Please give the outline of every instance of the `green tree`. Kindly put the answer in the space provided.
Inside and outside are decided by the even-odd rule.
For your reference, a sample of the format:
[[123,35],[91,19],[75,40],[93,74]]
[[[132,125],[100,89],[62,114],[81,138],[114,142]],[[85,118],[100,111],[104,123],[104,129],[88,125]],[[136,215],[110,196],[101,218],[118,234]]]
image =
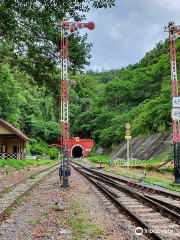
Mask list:
[[[51,1],[47,1],[41,0],[37,1],[19,0],[20,1],[12,0],[1,0],[0,5],[0,29],[1,43],[4,44],[9,43],[9,49],[0,49],[2,59],[1,64],[8,62],[20,62],[24,61],[28,62],[41,63],[52,60],[59,64],[60,40],[61,33],[59,25],[65,15],[72,18],[76,21],[83,20],[85,17],[84,13],[89,12],[90,7],[99,8],[106,8],[114,5],[115,0],[104,0],[98,1],[80,0],[72,1],[74,0],[61,1],[57,0]],[[90,57],[89,53],[91,44],[85,44],[86,37],[75,37],[71,36],[70,53],[70,60],[72,67],[76,69],[82,68],[84,64],[88,64],[86,58]],[[79,49],[78,54],[77,58],[77,48]]]

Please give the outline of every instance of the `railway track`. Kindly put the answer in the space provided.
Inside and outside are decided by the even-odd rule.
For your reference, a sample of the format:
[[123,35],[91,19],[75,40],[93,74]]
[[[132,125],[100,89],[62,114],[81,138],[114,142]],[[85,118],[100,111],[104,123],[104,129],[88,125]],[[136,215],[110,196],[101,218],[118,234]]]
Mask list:
[[[27,177],[29,178],[24,178],[24,179],[13,184],[9,186],[8,186],[0,191],[0,199],[3,195],[3,194],[9,191],[15,187],[19,185],[31,177]],[[48,170],[49,169],[50,169],[55,166],[59,165],[59,163],[58,163],[51,165],[51,166],[40,171],[32,175],[34,175],[35,176],[43,172]]]
[[1,220],[5,217],[8,212],[18,201],[37,185],[41,181],[45,178],[47,177],[54,172],[59,169],[59,163],[57,163],[35,174],[36,176],[37,177],[33,179],[27,178],[12,185],[4,189],[0,192],[0,220]]
[[110,177],[105,176],[97,171],[86,168],[81,165],[76,163],[76,165],[72,164],[78,171],[86,177],[98,187],[120,207],[130,215],[133,220],[137,223],[139,227],[143,228],[153,239],[159,239],[164,240],[166,239],[171,240],[175,240],[179,239],[180,235],[180,215],[176,212],[171,210],[170,207],[166,206],[162,199],[160,203],[148,195],[131,188],[124,183],[115,180]]
[[[96,172],[99,176],[102,176],[107,177],[123,184],[132,190],[139,191],[137,192],[141,193],[147,197],[152,199],[152,200],[157,202],[175,211],[180,214],[180,193],[170,190],[165,189],[167,188],[160,187],[157,185],[145,182],[137,182],[128,177],[116,174],[116,175],[109,172],[106,172],[101,170],[97,170],[93,169],[92,171]],[[77,163],[73,162],[77,165],[82,167],[88,171],[91,171],[91,169],[76,162]]]

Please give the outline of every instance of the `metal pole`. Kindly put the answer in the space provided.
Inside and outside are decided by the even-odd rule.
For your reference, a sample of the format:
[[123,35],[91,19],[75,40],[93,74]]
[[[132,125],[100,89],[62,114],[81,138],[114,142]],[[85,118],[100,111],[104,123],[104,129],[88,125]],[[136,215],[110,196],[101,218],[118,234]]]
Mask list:
[[127,173],[129,173],[129,139],[127,139]]
[[[175,40],[172,39],[172,35],[173,36],[175,32],[174,29],[178,28],[177,27],[173,25],[175,24],[173,21],[168,23],[170,24],[168,25],[169,29],[169,39],[170,49],[171,67],[171,86],[172,100],[174,96],[175,97],[178,97],[178,89],[177,72],[176,59]],[[180,136],[179,121],[173,119],[172,124],[173,122],[173,133],[174,151],[174,167],[175,181],[176,183],[180,183],[180,165],[179,152]]]
[[87,28],[92,31],[95,27],[94,23],[90,22],[91,23],[68,23],[67,20],[69,20],[65,17],[64,16],[63,20],[60,25],[61,25],[61,145],[63,153],[63,161],[60,168],[60,173],[62,173],[63,181],[63,182],[61,187],[67,187],[69,186],[68,182],[68,178],[70,175],[69,158],[68,154],[69,148],[68,146],[69,142],[69,89],[68,68],[68,36],[74,33],[76,28]]
[[68,113],[69,109],[68,104],[69,106],[69,91],[68,87],[69,83],[68,76],[68,37],[65,38],[64,35],[64,28],[62,28],[61,31],[61,46],[62,56],[61,54],[62,60],[61,64],[62,78],[61,83],[62,93],[61,91],[62,97],[61,95],[62,101],[62,110],[61,115],[62,113],[61,133],[63,145],[63,159],[62,170],[63,182],[61,187],[67,187],[69,186],[68,182],[69,172],[69,165],[68,152],[69,132],[69,118]]

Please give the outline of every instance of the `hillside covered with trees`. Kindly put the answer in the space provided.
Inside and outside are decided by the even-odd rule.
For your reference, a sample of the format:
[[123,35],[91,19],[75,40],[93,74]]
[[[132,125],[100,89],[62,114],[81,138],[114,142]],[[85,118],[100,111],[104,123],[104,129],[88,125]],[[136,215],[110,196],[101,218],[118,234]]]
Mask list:
[[[8,121],[27,135],[32,138],[40,138],[47,143],[51,143],[56,139],[60,139],[60,87],[59,50],[60,32],[55,22],[63,17],[64,12],[68,12],[70,16],[77,20],[82,20],[85,18],[73,12],[76,10],[83,12],[89,11],[86,4],[90,1],[77,1],[69,5],[62,6],[59,0],[53,5],[42,1],[42,5],[36,5],[27,1],[3,1],[0,11],[4,13],[0,18],[0,66],[0,118]],[[96,143],[102,146],[106,149],[111,149],[124,139],[125,123],[129,121],[132,125],[132,132],[134,136],[152,133],[169,131],[172,127],[170,113],[171,107],[170,62],[168,40],[163,43],[158,43],[153,50],[145,55],[145,56],[139,63],[125,67],[121,69],[98,72],[90,70],[82,74],[84,67],[89,64],[91,44],[86,44],[87,35],[82,38],[77,34],[69,38],[70,46],[70,63],[71,71],[69,75],[70,81],[70,125],[71,137],[74,135],[84,138],[91,138],[95,139]],[[103,0],[99,6],[95,0],[93,6],[95,8],[112,6],[114,1],[107,1]],[[178,69],[180,69],[180,44],[177,40],[177,55]],[[58,12],[58,7],[65,8]]]
[[[85,14],[91,9],[114,7],[114,0],[91,1],[87,0],[67,1],[46,1],[42,0],[36,1],[18,0],[20,1],[10,0],[2,0],[0,3],[0,100],[0,118],[4,119],[12,124],[33,139],[35,143],[37,138],[45,146],[49,143],[51,143],[56,139],[60,139],[60,81],[60,46],[61,36],[60,23],[65,15],[77,21],[85,21]],[[74,73],[82,71],[90,62],[91,57],[90,52],[92,44],[86,42],[88,35],[80,36],[77,30],[76,34],[69,37],[69,67]]]
[[[72,114],[71,122],[72,130],[82,137],[91,137],[95,138],[97,143],[107,149],[116,146],[120,141],[124,139],[125,127],[125,122],[130,122],[132,125],[132,132],[134,136],[143,135],[158,132],[172,131],[171,110],[171,92],[170,69],[170,60],[168,39],[165,43],[159,42],[153,50],[146,54],[144,58],[138,63],[119,70],[104,71],[99,73],[90,70],[84,75],[78,75],[70,77],[73,81],[71,84],[72,88],[71,96],[71,116]],[[180,56],[179,52],[180,48],[180,44],[178,41],[176,46],[177,52],[177,66],[180,70]],[[90,94],[84,86],[84,81],[88,82],[92,89]],[[80,97],[79,105],[74,99]],[[74,108],[78,114],[74,118]],[[77,86],[74,86],[74,80],[76,80]],[[84,96],[83,92],[86,92],[86,97]]]

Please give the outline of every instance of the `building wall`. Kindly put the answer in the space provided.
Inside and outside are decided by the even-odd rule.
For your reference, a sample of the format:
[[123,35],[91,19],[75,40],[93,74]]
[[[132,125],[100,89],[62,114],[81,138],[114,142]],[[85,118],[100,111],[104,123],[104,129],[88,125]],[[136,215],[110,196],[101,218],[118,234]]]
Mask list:
[[[4,156],[1,156],[3,159],[5,155],[9,157],[10,156],[17,156],[11,153],[13,153],[13,149],[14,145],[16,148],[18,145],[18,150],[17,159],[21,159],[25,160],[26,158],[26,141],[19,137],[14,134],[15,133],[9,130],[9,129],[5,127],[1,124],[0,125],[0,145],[4,145],[2,147],[2,152],[7,154],[3,154]],[[11,137],[13,138],[8,138],[8,135],[15,135]],[[2,137],[1,135],[2,133]],[[7,138],[6,136],[7,134]]]
[[1,124],[0,125],[0,134],[15,134],[12,132]]
[[[71,157],[72,157],[72,151],[73,147],[77,146],[75,145],[82,147],[84,153],[83,156],[87,156],[88,153],[90,153],[94,145],[94,140],[89,140],[81,139],[80,138],[78,142],[76,139],[70,139],[69,141],[69,145],[68,156]],[[61,141],[55,141],[55,143],[61,146]]]
[[[13,146],[17,146],[17,139],[1,139],[0,142],[0,144],[7,145],[7,151],[5,152],[9,153],[12,153],[13,151]],[[26,153],[26,142],[24,140],[20,139],[18,139],[18,143],[19,151],[22,152]],[[23,146],[23,140],[24,142],[24,149]]]

